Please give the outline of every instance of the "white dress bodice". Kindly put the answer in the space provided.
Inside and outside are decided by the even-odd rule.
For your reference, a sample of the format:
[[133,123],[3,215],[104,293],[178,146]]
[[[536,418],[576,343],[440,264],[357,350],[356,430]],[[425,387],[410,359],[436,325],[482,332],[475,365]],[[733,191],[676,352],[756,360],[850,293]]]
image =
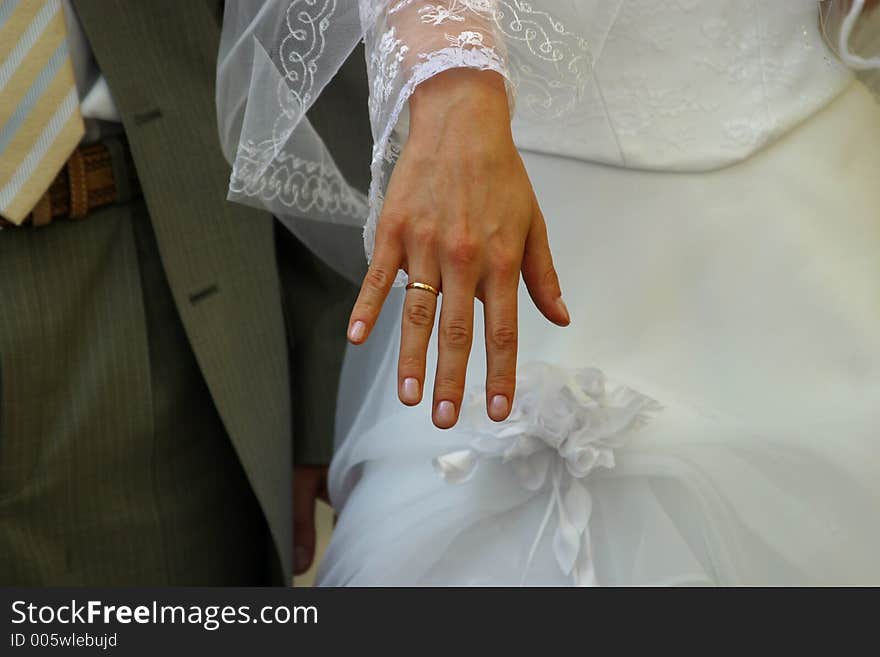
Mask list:
[[[824,43],[819,24],[816,0],[570,0],[560,3],[559,16],[578,17],[563,28],[569,39],[583,39],[589,50],[593,65],[582,67],[579,107],[554,122],[529,123],[528,114],[516,122],[517,143],[525,149],[633,168],[681,171],[712,170],[744,159],[826,105],[846,87],[853,76]],[[552,98],[553,90],[537,81],[536,85],[520,84],[518,103],[527,105],[536,98]],[[559,51],[567,54],[577,50],[563,47]]]

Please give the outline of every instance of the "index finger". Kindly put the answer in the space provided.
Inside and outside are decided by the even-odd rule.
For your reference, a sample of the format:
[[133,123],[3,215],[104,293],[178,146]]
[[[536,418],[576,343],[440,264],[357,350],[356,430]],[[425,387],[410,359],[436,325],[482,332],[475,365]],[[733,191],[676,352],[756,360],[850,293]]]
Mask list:
[[378,242],[373,259],[365,276],[357,299],[351,313],[347,335],[350,342],[357,345],[365,342],[376,322],[402,262],[402,250],[397,240]]

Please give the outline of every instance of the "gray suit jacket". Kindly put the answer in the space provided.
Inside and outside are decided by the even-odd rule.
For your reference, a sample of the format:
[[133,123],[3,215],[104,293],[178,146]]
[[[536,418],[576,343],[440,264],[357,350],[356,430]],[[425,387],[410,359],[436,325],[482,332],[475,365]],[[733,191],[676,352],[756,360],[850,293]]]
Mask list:
[[[225,201],[229,169],[219,148],[214,109],[214,80],[223,4],[217,0],[74,0],[74,4],[121,114],[174,299],[200,367],[227,430],[265,514],[287,575],[290,571],[291,521],[290,479],[293,441],[302,460],[317,462],[329,458],[336,381],[344,342],[345,314],[353,289],[287,238],[281,241],[283,282],[276,264],[275,230],[271,216]],[[364,166],[347,163],[346,151],[365,162],[369,154],[369,129],[365,118],[341,127],[342,133],[328,136],[342,166],[354,173]],[[348,102],[346,94],[328,95],[328,112]],[[366,117],[365,82],[357,97]],[[296,400],[296,421],[291,412],[291,396]],[[291,376],[288,359],[288,344],[294,365]],[[287,319],[279,301],[285,298]],[[316,311],[310,320],[303,313]]]

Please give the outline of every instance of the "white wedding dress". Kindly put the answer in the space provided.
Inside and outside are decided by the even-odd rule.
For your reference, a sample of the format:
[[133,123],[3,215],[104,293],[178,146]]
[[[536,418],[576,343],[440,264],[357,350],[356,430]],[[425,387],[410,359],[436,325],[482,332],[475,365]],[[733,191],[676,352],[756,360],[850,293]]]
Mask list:
[[[331,497],[340,517],[318,578],[322,585],[453,585],[880,584],[880,195],[880,106],[822,42],[815,3],[804,0],[640,0],[605,2],[583,1],[579,5],[580,24],[565,27],[592,44],[594,79],[577,114],[555,123],[515,123],[516,138],[548,223],[552,247],[573,323],[563,330],[542,319],[524,292],[520,304],[520,374],[514,414],[501,425],[486,420],[482,392],[486,356],[478,325],[468,375],[470,401],[457,428],[443,433],[430,425],[430,395],[420,407],[406,409],[396,398],[396,363],[403,290],[395,289],[367,346],[349,349],[339,396],[337,451],[331,470]],[[431,346],[428,373],[434,370],[436,347]]]
[[[460,65],[504,75],[514,109],[513,130],[544,212],[573,325],[562,330],[541,319],[525,293],[520,301],[520,379],[511,419],[498,425],[486,419],[483,398],[484,346],[475,338],[468,374],[468,399],[457,428],[443,433],[430,425],[430,401],[408,409],[397,400],[396,362],[403,290],[395,289],[367,346],[348,350],[339,397],[336,455],[331,470],[331,497],[340,517],[318,577],[323,585],[880,584],[880,126],[880,107],[850,69],[880,69],[880,11],[858,0],[784,0],[226,0],[217,79],[218,124],[223,148],[233,166],[229,198],[270,210],[324,259],[353,277],[363,264],[340,239],[322,237],[323,222],[363,227],[367,254],[371,253],[385,189],[407,135],[407,102],[415,86],[432,75]],[[365,43],[373,131],[372,186],[366,197],[349,186],[305,114],[361,38]],[[431,347],[428,372],[433,373],[437,350]]]

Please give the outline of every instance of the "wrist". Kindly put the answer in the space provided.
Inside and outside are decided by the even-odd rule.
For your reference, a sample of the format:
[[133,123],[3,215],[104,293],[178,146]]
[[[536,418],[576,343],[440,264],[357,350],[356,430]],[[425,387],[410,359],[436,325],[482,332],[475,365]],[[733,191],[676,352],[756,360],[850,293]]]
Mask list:
[[[510,117],[507,93],[504,78],[496,72],[464,68],[445,70],[418,85],[410,98],[410,139],[430,136],[452,127],[477,130],[482,133],[499,131],[506,136],[510,134]],[[466,121],[456,120],[466,116]]]

